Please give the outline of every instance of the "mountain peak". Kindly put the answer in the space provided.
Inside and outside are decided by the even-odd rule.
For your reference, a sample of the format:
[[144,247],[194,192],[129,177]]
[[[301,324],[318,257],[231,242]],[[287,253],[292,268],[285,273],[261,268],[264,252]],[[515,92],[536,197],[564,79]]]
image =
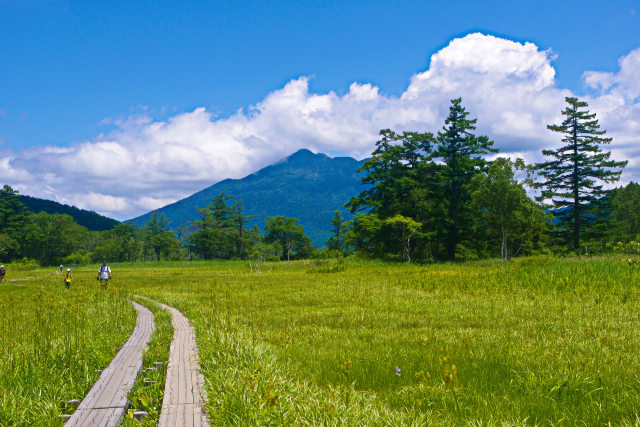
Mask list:
[[324,154],[320,153],[316,154],[308,149],[304,148],[295,152],[286,158],[285,161],[298,160],[306,160],[315,159],[328,158],[328,156]]
[[289,157],[307,156],[312,155],[310,156],[315,156],[315,154],[308,149],[304,148],[302,148],[295,152],[291,155]]

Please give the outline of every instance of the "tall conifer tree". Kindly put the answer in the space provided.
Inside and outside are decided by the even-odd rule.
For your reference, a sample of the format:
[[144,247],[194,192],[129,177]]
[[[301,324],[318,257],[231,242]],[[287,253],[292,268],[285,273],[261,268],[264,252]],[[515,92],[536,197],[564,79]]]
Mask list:
[[563,134],[562,142],[565,144],[554,150],[543,150],[542,154],[552,159],[535,166],[545,180],[542,184],[542,199],[551,199],[557,211],[560,230],[568,242],[572,241],[574,250],[579,249],[581,236],[603,215],[598,208],[604,201],[603,184],[618,181],[623,168],[628,163],[624,161],[618,162],[610,159],[611,153],[602,151],[600,145],[609,143],[613,140],[602,136],[607,132],[600,129],[596,114],[584,109],[588,104],[573,97],[566,97],[567,107],[561,112],[565,117],[561,124],[546,126],[549,130]]
[[344,218],[339,210],[334,210],[334,216],[330,222],[331,226],[331,230],[333,234],[326,242],[327,246],[330,250],[335,250],[341,253],[344,251]]
[[462,240],[461,234],[470,232],[472,220],[470,207],[471,199],[471,193],[469,185],[473,176],[486,168],[487,163],[483,157],[486,153],[499,151],[492,148],[493,142],[486,136],[477,136],[469,132],[476,129],[475,124],[478,119],[468,119],[469,112],[461,105],[461,98],[452,99],[448,115],[442,130],[437,136],[437,148],[433,156],[441,159],[442,165],[439,175],[438,184],[443,193],[441,197],[444,203],[444,227],[443,231],[447,258],[451,260],[455,259],[457,246]]
[[237,252],[236,254],[238,258],[242,258],[249,240],[246,234],[246,227],[248,220],[252,219],[255,216],[250,216],[244,215],[242,201],[238,200],[231,207],[230,215],[233,231],[232,235],[234,239]]

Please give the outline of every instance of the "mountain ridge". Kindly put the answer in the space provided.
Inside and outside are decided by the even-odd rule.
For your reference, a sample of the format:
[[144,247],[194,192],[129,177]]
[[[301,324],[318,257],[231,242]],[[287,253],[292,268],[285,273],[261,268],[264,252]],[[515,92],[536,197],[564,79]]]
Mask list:
[[20,201],[26,206],[28,210],[35,213],[44,212],[51,214],[66,214],[71,216],[77,224],[83,226],[92,231],[100,231],[109,230],[119,223],[119,221],[99,214],[93,211],[78,208],[74,206],[63,204],[50,200],[38,198],[31,196],[18,194]]
[[[223,192],[242,202],[245,215],[254,216],[248,222],[248,228],[256,225],[263,231],[265,217],[280,215],[297,218],[304,227],[306,234],[312,238],[314,245],[322,247],[330,236],[330,223],[334,210],[340,210],[345,219],[353,217],[343,205],[353,197],[358,195],[367,187],[361,184],[362,173],[355,172],[364,162],[348,157],[331,157],[322,153],[314,153],[307,149],[302,149],[241,179],[224,179],[185,198],[155,210],[159,214],[164,213],[171,222],[170,227],[174,230],[181,225],[187,225],[199,216],[195,207],[205,207],[213,197]],[[150,218],[153,210],[145,214],[128,220],[139,226],[143,226]]]

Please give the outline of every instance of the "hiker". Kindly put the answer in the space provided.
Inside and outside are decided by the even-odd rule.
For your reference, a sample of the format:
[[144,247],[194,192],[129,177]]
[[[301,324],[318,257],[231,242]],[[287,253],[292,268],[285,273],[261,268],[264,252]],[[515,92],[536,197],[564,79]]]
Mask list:
[[108,283],[112,276],[110,267],[107,265],[106,261],[103,261],[102,265],[99,270],[98,280],[100,281],[101,285],[101,289],[107,289],[107,287]]
[[4,265],[0,265],[0,283],[4,283],[5,274],[6,272]]
[[71,269],[69,268],[68,267],[67,272],[65,278],[65,285],[66,289],[69,289],[70,287],[71,282],[72,278]]
[[59,266],[60,272],[62,272],[64,267],[63,266],[62,264]]

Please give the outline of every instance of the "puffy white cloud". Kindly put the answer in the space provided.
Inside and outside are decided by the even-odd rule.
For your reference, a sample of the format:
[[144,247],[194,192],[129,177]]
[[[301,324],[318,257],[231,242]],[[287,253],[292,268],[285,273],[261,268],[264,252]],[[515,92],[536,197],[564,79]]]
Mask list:
[[584,73],[583,78],[588,85],[601,91],[601,93],[608,93],[620,96],[631,102],[638,101],[637,98],[640,97],[640,82],[638,75],[640,68],[640,47],[619,59],[618,63],[620,70],[616,73],[606,72],[588,71]]
[[637,48],[618,60],[619,69],[616,73],[587,71],[582,75],[586,85],[595,91],[595,95],[585,98],[597,113],[602,128],[607,130],[607,135],[615,138],[610,148],[615,159],[630,161],[623,174],[623,180],[628,181],[633,180],[637,182],[640,178],[640,48]]
[[[309,78],[303,76],[288,82],[284,87],[269,94],[259,103],[225,118],[218,118],[204,108],[178,114],[165,121],[155,121],[144,113],[116,122],[117,130],[92,140],[63,147],[39,147],[17,152],[5,151],[0,164],[0,177],[23,193],[49,198],[124,219],[170,203],[225,178],[240,178],[305,147],[318,152],[339,152],[361,158],[371,154],[380,128],[439,131],[452,98],[463,96],[463,104],[477,120],[478,133],[489,135],[504,154],[523,157],[529,161],[539,160],[541,148],[560,144],[560,138],[546,129],[546,125],[560,121],[565,96],[572,96],[572,92],[556,87],[552,51],[539,49],[534,43],[522,43],[477,33],[456,39],[431,57],[428,69],[413,76],[405,92],[398,97],[383,95],[378,88],[368,83],[353,82],[345,94],[309,92]],[[640,48],[620,59],[618,73],[585,72],[584,81],[593,94],[585,98],[615,141],[612,150],[618,159],[640,159],[638,139],[640,132]],[[625,173],[626,181],[640,177],[640,164],[632,163]]]

